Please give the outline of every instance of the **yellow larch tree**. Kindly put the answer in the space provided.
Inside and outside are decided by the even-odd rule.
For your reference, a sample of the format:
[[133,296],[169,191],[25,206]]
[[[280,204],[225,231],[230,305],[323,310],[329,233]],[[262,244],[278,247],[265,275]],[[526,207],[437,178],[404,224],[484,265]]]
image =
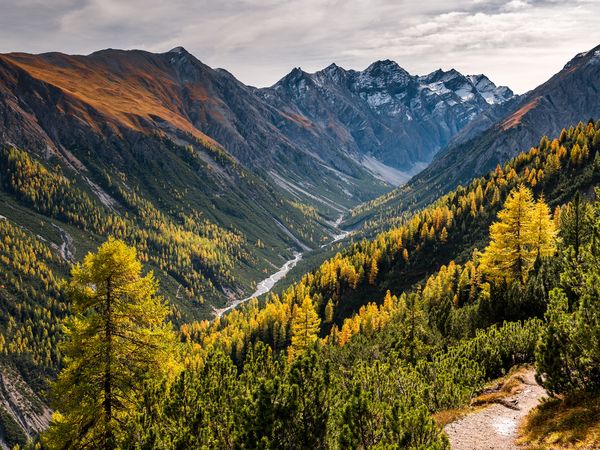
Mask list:
[[317,313],[314,308],[312,300],[309,296],[305,296],[301,306],[295,305],[291,325],[291,345],[288,351],[288,358],[291,362],[298,356],[304,353],[316,343],[321,321]]
[[483,253],[481,260],[482,271],[487,274],[490,278],[500,280],[504,278],[508,280],[519,280],[524,283],[528,272],[534,261],[535,257],[531,250],[531,239],[532,220],[531,213],[534,208],[533,195],[529,189],[522,185],[510,192],[503,209],[498,214],[498,221],[490,226],[490,243]]
[[508,281],[517,280],[524,283],[537,257],[544,257],[552,255],[555,250],[555,229],[549,209],[543,198],[534,203],[532,192],[526,187],[522,185],[512,190],[498,216],[498,221],[490,226],[490,243],[481,257],[481,271],[491,279],[500,280],[504,279]]
[[531,231],[535,256],[545,257],[554,255],[556,249],[555,245],[556,231],[549,208],[542,196],[535,204],[535,206],[532,212],[532,219],[531,223],[532,227]]

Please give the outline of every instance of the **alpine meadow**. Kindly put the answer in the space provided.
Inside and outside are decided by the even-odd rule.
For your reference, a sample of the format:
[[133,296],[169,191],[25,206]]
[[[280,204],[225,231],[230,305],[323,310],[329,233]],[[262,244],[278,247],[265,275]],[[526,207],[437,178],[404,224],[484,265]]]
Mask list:
[[169,6],[156,0],[19,2],[7,0],[0,4],[0,450],[367,449],[600,449],[600,49],[595,2],[472,1],[378,2],[179,1]]

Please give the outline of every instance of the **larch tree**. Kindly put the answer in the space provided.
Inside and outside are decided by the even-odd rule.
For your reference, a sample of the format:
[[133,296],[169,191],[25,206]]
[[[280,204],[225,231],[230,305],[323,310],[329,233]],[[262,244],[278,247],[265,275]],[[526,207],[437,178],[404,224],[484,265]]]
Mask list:
[[555,242],[556,232],[549,208],[542,197],[538,199],[532,212],[532,218],[531,222],[532,230],[531,230],[533,245],[536,257],[545,257],[552,256],[556,250]]
[[483,253],[481,260],[481,269],[489,278],[497,280],[517,281],[524,283],[537,257],[546,257],[552,255],[555,250],[555,238],[556,232],[548,207],[542,198],[534,202],[532,192],[522,185],[510,192],[502,210],[498,214],[498,221],[490,226],[490,243]]
[[288,357],[291,362],[298,356],[304,353],[314,345],[318,338],[318,333],[321,321],[317,313],[314,308],[312,300],[309,296],[305,296],[301,306],[295,306],[291,325],[291,345],[288,351]]
[[378,263],[377,259],[374,254],[371,260],[368,281],[370,285],[374,285],[376,281],[379,269],[378,268]]
[[334,309],[332,300],[330,299],[327,304],[325,308],[324,314],[325,316],[324,318],[326,323],[332,323],[333,319],[333,317]]
[[88,253],[83,262],[73,267],[68,289],[73,314],[66,322],[66,340],[63,346],[64,366],[52,388],[55,410],[51,425],[43,439],[49,448],[72,449],[113,449],[118,447],[122,431],[127,421],[138,407],[139,391],[150,378],[160,379],[178,370],[176,359],[176,338],[170,323],[165,322],[170,309],[157,294],[158,283],[151,272],[142,277],[142,267],[136,256],[136,250],[119,240],[110,239],[98,248],[97,254]]
[[492,224],[490,228],[490,243],[483,254],[481,260],[482,269],[490,278],[500,280],[504,278],[524,282],[528,271],[534,260],[530,247],[531,241],[531,212],[534,207],[533,196],[529,189],[522,185],[510,192],[503,209],[498,214],[499,221]]

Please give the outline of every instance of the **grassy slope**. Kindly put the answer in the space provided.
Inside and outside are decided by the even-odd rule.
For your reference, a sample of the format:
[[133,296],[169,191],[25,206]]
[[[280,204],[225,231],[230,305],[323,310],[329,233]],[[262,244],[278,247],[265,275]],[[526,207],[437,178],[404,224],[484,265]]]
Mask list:
[[589,394],[576,394],[563,398],[556,398],[547,400],[529,414],[519,429],[520,438],[518,442],[532,449],[589,449],[600,448],[600,396]]

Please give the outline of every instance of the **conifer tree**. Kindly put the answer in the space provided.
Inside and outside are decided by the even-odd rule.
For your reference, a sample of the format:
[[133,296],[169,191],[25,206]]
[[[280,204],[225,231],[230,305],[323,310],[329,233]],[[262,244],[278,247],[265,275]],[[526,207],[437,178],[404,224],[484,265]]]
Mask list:
[[575,258],[578,259],[581,246],[586,243],[590,236],[591,225],[589,222],[589,208],[588,203],[584,202],[580,192],[577,192],[572,202],[567,205],[561,213],[560,218],[560,235],[563,241],[563,245],[566,247],[572,246],[574,251]]
[[304,353],[314,345],[318,338],[318,333],[321,321],[314,308],[312,301],[309,296],[306,295],[301,306],[296,306],[291,325],[291,345],[288,351],[288,355],[290,362],[298,356]]
[[46,445],[51,448],[71,449],[88,448],[114,449],[118,447],[123,425],[138,406],[138,393],[149,378],[162,376],[176,371],[175,352],[175,335],[166,320],[169,310],[161,298],[156,295],[158,284],[152,273],[141,276],[142,267],[136,256],[136,251],[121,241],[110,238],[98,250],[96,254],[89,253],[82,263],[73,267],[68,290],[72,305],[73,316],[65,322],[67,339],[63,349],[65,366],[52,387],[55,411],[51,425],[45,437]]
[[542,197],[535,203],[535,206],[532,212],[532,218],[531,222],[532,228],[532,238],[536,257],[545,257],[553,255],[556,249],[555,244],[556,231],[551,216],[549,208]]
[[532,220],[531,215],[534,205],[531,191],[522,185],[510,192],[503,209],[498,215],[499,221],[491,225],[490,230],[491,241],[481,259],[482,269],[490,278],[499,280],[504,278],[524,282],[528,271],[534,262],[535,256],[531,250],[532,232]]
[[332,299],[330,299],[327,304],[325,310],[324,315],[324,319],[326,323],[331,323],[333,319],[333,309],[334,311]]

